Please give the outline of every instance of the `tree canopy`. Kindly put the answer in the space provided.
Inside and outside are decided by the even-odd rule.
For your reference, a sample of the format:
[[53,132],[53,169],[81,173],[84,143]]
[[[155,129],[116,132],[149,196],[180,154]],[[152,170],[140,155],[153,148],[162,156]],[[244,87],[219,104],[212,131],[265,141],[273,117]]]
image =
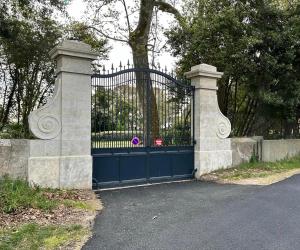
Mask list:
[[219,83],[219,102],[223,113],[229,117],[233,126],[233,135],[239,136],[252,135],[268,135],[272,132],[292,136],[299,132],[300,84],[299,58],[300,52],[299,41],[300,37],[299,28],[299,3],[290,1],[288,5],[279,5],[270,0],[246,0],[238,1],[224,0],[220,1],[212,0],[201,0],[197,1],[185,1],[185,15],[189,23],[185,26],[175,26],[167,33],[173,54],[181,58],[178,65],[180,72],[188,71],[191,66],[201,63],[207,63],[215,66],[225,74]]
[[[89,4],[88,16],[93,17],[83,23],[70,20],[65,10],[66,0],[10,0],[0,2],[0,132],[5,130],[9,124],[16,123],[22,131],[22,137],[29,137],[27,117],[34,108],[44,104],[46,97],[51,93],[55,78],[53,61],[49,58],[48,51],[64,38],[80,40],[89,44],[99,53],[101,58],[106,58],[108,49],[106,42],[110,39],[127,43],[132,48],[134,67],[148,67],[150,54],[156,54],[165,45],[161,38],[162,30],[166,33],[172,53],[180,58],[177,65],[177,73],[182,74],[189,70],[191,66],[201,63],[207,63],[215,66],[225,74],[219,82],[218,96],[221,110],[231,120],[233,127],[232,135],[237,136],[257,135],[274,136],[299,136],[300,100],[300,5],[299,0],[184,0],[180,9],[176,1],[140,0],[129,2],[122,0],[94,1],[86,0]],[[170,27],[161,27],[158,19],[165,14],[169,14],[177,21]],[[158,130],[158,111],[154,100],[152,116],[157,118],[151,126],[154,132]],[[137,91],[141,104],[146,100],[142,86],[138,84]],[[64,19],[66,23],[58,22],[59,19]],[[137,83],[141,77],[136,75]]]
[[1,2],[0,15],[0,123],[0,132],[7,131],[10,124],[16,124],[15,127],[19,127],[19,134],[14,134],[14,136],[21,137],[29,137],[28,116],[33,109],[44,104],[46,98],[51,92],[53,88],[55,77],[55,66],[49,55],[49,51],[63,38],[74,39],[83,41],[89,44],[98,52],[101,57],[105,57],[107,51],[106,40],[95,36],[92,32],[83,28],[84,24],[77,22],[66,22],[66,24],[62,24],[57,21],[58,17],[62,18],[66,18],[66,14],[64,8],[64,1],[55,0],[41,1],[10,0],[5,2]]

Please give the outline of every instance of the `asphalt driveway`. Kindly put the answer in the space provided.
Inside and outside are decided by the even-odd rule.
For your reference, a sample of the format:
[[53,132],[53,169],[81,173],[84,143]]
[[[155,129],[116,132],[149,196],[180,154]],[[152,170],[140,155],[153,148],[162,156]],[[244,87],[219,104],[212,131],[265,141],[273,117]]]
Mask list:
[[153,186],[101,192],[100,194],[105,207],[104,211],[97,217],[94,230],[94,235],[87,243],[83,249],[208,249],[256,249],[265,249],[300,250],[300,174],[286,180],[266,187],[253,186],[223,185],[193,181],[182,183],[165,184]]

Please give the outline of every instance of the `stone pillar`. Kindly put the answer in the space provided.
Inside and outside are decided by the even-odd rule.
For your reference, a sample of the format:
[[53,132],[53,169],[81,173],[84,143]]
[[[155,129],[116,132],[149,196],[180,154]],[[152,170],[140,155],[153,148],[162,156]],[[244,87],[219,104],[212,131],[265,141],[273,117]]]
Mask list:
[[206,173],[208,173],[221,168],[225,168],[232,165],[232,155],[230,139],[225,139],[230,135],[231,129],[231,125],[229,119],[222,114],[219,108],[217,97],[217,79],[222,77],[223,73],[217,71],[216,67],[205,64],[201,64],[192,67],[190,71],[186,73],[186,76],[191,79],[192,85],[195,86],[195,100],[194,121],[195,127],[194,129],[195,133],[194,137],[196,141],[194,157],[195,157],[195,169],[197,169],[195,176],[197,178]]
[[57,75],[54,93],[44,106],[32,112],[29,117],[29,123],[31,131],[35,136],[42,140],[32,140],[30,144],[30,155],[28,165],[28,182],[44,187],[90,189],[92,186],[92,168],[91,145],[91,62],[97,58],[97,54],[93,53],[90,46],[82,42],[66,40],[50,51],[51,58],[57,61]]

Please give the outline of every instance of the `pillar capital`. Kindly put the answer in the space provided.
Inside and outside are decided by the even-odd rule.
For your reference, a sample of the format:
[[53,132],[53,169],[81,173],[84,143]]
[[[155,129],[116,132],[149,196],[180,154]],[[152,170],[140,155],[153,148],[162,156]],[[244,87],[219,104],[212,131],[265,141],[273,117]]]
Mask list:
[[60,56],[62,55],[86,59],[90,59],[93,60],[97,59],[98,54],[94,52],[91,50],[91,46],[85,43],[79,41],[73,40],[64,40],[50,51],[49,54],[51,57],[51,59],[55,60]]
[[92,51],[91,46],[82,42],[74,40],[65,40],[52,49],[49,54],[53,60],[56,60],[57,64],[57,68],[56,70],[57,74],[64,72],[84,74],[92,74],[90,65],[91,61],[96,60],[98,55],[98,54]]
[[199,64],[199,65],[192,66],[190,71],[185,73],[186,77],[191,79],[197,77],[201,77],[199,76],[205,77],[217,79],[221,78],[223,74],[223,72],[218,72],[216,67],[206,64]]
[[218,72],[216,67],[206,64],[198,64],[200,65],[193,66],[190,71],[185,73],[185,76],[192,81],[192,85],[197,89],[206,89],[217,90],[217,82],[216,80],[222,77],[223,73],[224,72]]

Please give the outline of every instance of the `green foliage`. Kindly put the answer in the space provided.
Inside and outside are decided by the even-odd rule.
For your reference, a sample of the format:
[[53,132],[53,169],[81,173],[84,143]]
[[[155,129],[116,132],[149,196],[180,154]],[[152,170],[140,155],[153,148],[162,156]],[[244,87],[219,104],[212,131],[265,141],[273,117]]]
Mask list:
[[59,202],[55,200],[49,200],[44,194],[44,190],[38,187],[31,188],[25,181],[21,180],[12,180],[4,176],[4,180],[0,180],[0,212],[11,213],[21,209],[28,208],[37,208],[46,211],[52,210],[58,206]]
[[207,63],[216,66],[219,71],[223,71],[224,75],[219,84],[219,91],[218,95],[221,111],[230,118],[233,126],[233,135],[240,136],[258,134],[268,134],[270,129],[282,132],[287,136],[298,132],[297,128],[298,124],[300,100],[300,69],[299,64],[300,53],[299,40],[300,36],[299,27],[299,14],[300,8],[298,2],[293,3],[291,8],[280,8],[269,0],[260,1],[200,0],[198,1],[185,1],[185,12],[189,25],[182,27],[175,27],[167,34],[174,54],[181,57],[178,70],[182,73],[188,71],[191,66],[202,63]]
[[179,123],[173,128],[169,128],[164,131],[159,132],[162,136],[164,140],[163,143],[165,145],[191,145],[191,133],[189,124]]
[[[143,121],[139,108],[133,100],[137,99],[136,89],[132,87],[124,85],[125,86],[120,86],[110,90],[103,87],[97,87],[97,91],[93,94],[92,99],[92,132],[107,131],[113,131],[134,130],[139,125],[140,127]],[[123,134],[119,136],[124,139]]]
[[251,157],[249,162],[252,163],[257,163],[259,160],[257,155],[253,153]]
[[[83,201],[77,200],[72,200],[72,198],[65,198],[68,197],[72,197],[74,191],[70,190],[62,190],[45,188],[41,188],[37,186],[30,187],[27,182],[19,179],[13,180],[6,176],[2,179],[0,179],[0,213],[11,213],[23,210],[21,209],[34,208],[39,209],[43,211],[50,211],[56,208],[61,204],[62,204],[68,207],[72,207],[86,210],[90,210],[92,209],[90,205]],[[53,198],[49,198],[49,196],[54,196]]]
[[243,163],[236,167],[228,169],[223,170],[219,170],[215,172],[220,178],[225,179],[231,179],[235,180],[240,179],[251,178],[264,177],[273,174],[285,172],[291,170],[300,168],[300,155],[295,157],[275,162],[265,162],[251,161],[248,163]]
[[87,210],[93,210],[93,207],[89,204],[83,201],[79,201],[69,200],[67,199],[61,202],[67,207],[78,208],[78,209]]
[[106,44],[106,40],[98,37],[88,29],[84,24],[77,22],[72,22],[68,25],[63,26],[57,21],[58,17],[65,18],[65,1],[59,0],[34,1],[30,0],[22,1],[10,0],[0,4],[0,58],[1,62],[0,73],[0,131],[7,129],[6,127],[15,122],[21,125],[23,129],[23,138],[30,137],[28,121],[28,117],[31,111],[36,108],[43,105],[53,89],[55,78],[55,65],[48,52],[63,39],[72,39],[81,40],[91,45],[95,51],[99,53],[100,57],[105,58],[107,50]]
[[24,128],[25,127],[21,124],[14,123],[10,123],[3,127],[1,132],[0,133],[0,138],[3,139],[21,139],[26,138],[30,139],[33,137],[29,134],[25,133]]
[[2,103],[2,111],[0,115],[0,130],[3,130],[6,125],[10,123],[10,120],[17,120],[17,123],[22,125],[25,137],[29,137],[28,116],[31,111],[38,106],[43,104],[46,96],[48,95],[54,83],[54,64],[49,55],[49,51],[57,42],[62,35],[62,29],[52,17],[56,7],[49,5],[43,5],[51,2],[59,7],[59,1],[48,1],[33,4],[33,1],[17,1],[11,0],[6,2],[6,12],[2,17],[1,22],[5,23],[6,30],[5,34],[0,32],[0,57],[2,62],[2,66],[0,72],[0,99]]
[[99,53],[99,56],[103,58],[107,58],[107,53],[108,49],[107,44],[107,39],[102,39],[96,36],[92,29],[91,29],[85,24],[81,22],[72,22],[69,26],[70,30],[69,39],[77,40],[82,41],[90,45],[95,51]]
[[0,249],[6,250],[21,249],[35,250],[42,249],[59,249],[64,246],[79,239],[84,235],[85,235],[89,232],[80,225],[60,226],[62,225],[52,225],[44,226],[36,224],[25,224],[16,229],[0,230]]

